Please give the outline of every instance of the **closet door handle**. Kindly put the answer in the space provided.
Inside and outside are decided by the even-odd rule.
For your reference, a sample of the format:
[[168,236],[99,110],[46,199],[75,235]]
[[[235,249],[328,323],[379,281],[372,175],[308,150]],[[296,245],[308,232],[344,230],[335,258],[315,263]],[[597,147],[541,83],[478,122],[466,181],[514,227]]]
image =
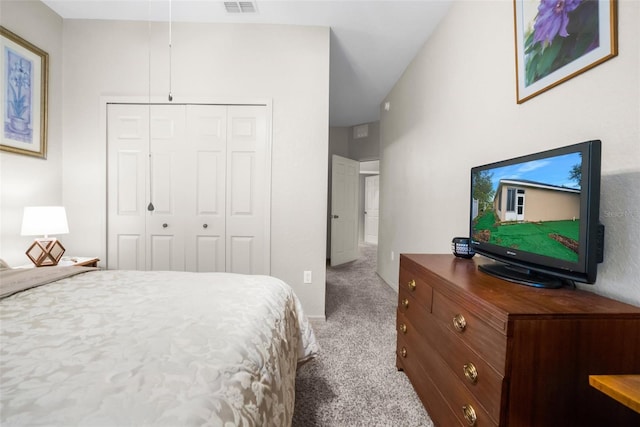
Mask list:
[[162,226],[163,228],[167,228],[168,226],[168,224],[167,223],[163,223]]
[[205,223],[204,225],[203,223],[203,227],[205,230],[208,226],[209,225]]

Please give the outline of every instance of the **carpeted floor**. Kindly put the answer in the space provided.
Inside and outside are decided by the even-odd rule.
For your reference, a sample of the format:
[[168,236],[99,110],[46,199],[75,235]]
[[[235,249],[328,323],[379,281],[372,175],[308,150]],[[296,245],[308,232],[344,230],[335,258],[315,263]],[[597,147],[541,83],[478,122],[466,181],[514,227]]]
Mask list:
[[314,360],[302,366],[298,372],[296,387],[296,401],[293,427],[399,426],[408,427],[426,426],[433,427],[432,423],[404,373],[397,371],[395,364],[395,351],[396,341],[395,324],[397,295],[376,273],[376,245],[360,246],[361,255],[360,259],[339,267],[327,269],[326,322],[313,322],[314,330],[320,345],[320,355]]

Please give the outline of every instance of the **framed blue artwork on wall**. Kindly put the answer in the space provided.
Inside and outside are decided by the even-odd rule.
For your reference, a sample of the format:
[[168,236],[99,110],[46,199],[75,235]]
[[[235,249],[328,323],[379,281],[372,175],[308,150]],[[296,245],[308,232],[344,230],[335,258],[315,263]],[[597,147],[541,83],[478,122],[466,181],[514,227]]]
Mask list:
[[1,51],[0,66],[0,74],[2,81],[2,89],[0,93],[0,114],[2,118],[2,128],[0,132],[0,150],[37,157],[46,158],[47,144],[47,105],[48,83],[48,54],[42,50],[0,25],[0,47]]

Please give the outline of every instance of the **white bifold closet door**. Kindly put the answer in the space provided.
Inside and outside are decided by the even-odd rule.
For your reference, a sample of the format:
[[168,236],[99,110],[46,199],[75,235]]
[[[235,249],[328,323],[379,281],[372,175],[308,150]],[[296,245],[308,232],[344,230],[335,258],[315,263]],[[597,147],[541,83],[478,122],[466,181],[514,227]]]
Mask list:
[[270,274],[270,148],[267,133],[266,106],[173,105],[109,104],[107,110],[108,174],[108,269],[200,271],[222,271],[253,274]]

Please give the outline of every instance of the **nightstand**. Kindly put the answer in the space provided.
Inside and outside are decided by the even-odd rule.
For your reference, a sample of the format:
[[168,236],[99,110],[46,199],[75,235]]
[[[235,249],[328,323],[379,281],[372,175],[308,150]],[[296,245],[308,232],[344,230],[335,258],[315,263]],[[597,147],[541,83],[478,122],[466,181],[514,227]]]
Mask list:
[[[98,267],[98,263],[100,259],[96,257],[62,257],[56,266],[79,266],[94,267]],[[15,268],[33,268],[36,266],[32,263],[24,265],[22,265]],[[39,267],[40,268],[48,268],[49,266]]]
[[58,263],[59,266],[77,266],[96,267],[98,266],[99,258],[95,257],[63,257]]

